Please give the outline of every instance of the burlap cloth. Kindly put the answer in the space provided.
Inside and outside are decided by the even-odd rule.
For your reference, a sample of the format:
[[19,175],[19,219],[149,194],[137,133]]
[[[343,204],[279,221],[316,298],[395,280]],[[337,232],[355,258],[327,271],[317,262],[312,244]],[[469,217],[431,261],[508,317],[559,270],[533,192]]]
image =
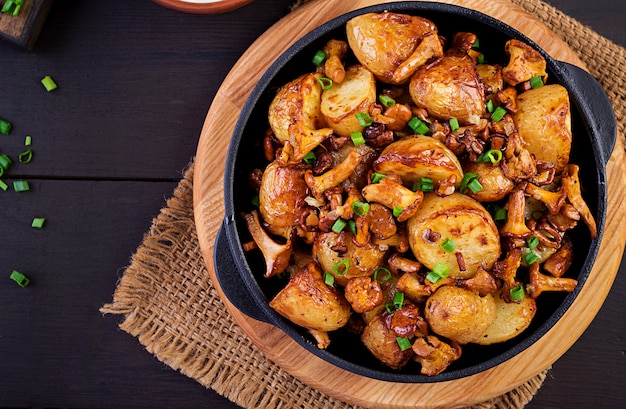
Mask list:
[[[319,392],[294,378],[267,359],[242,332],[224,307],[210,278],[200,251],[194,222],[192,192],[193,162],[187,170],[166,206],[154,220],[118,284],[112,302],[101,307],[101,312],[122,315],[121,329],[138,338],[139,342],[159,360],[245,408],[355,408],[355,406],[342,402]],[[615,108],[619,134],[624,136],[626,103],[626,85],[620,72],[621,62],[626,61],[626,50],[603,37],[551,6],[539,0],[510,0],[538,18],[577,52],[592,74],[603,86]],[[540,388],[547,374],[547,370],[504,395],[471,407],[475,409],[523,408]]]

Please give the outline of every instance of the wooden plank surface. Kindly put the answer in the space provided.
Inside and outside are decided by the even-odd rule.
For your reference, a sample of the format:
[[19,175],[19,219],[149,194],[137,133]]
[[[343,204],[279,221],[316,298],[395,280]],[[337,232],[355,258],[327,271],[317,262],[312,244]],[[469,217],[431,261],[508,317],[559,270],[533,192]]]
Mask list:
[[[16,17],[6,13],[0,13],[0,38],[19,46],[29,51],[34,45],[46,20],[52,1],[53,0],[25,0]],[[4,5],[5,1],[1,1],[0,5]]]
[[[37,294],[27,294],[6,280],[0,279],[0,408],[150,408],[201,407],[231,409],[239,407],[154,359],[135,339],[117,328],[118,318],[99,314],[98,307],[110,300],[115,284],[154,216],[165,203],[189,159],[193,157],[207,110],[226,74],[249,45],[286,12],[294,0],[256,0],[238,11],[220,16],[195,16],[176,13],[146,1],[102,1],[56,1],[33,49],[29,53],[7,41],[0,42],[0,117],[11,119],[15,130],[8,138],[0,134],[0,153],[20,150],[23,136],[32,133],[36,158],[30,165],[12,169],[34,181],[35,190],[26,196],[0,195],[0,221],[4,234],[0,254],[1,276],[18,264],[34,275]],[[542,388],[528,409],[562,408],[619,408],[626,400],[626,360],[624,356],[626,272],[624,263],[603,308],[576,344],[555,364]],[[553,4],[622,45],[626,45],[623,21],[625,3],[621,0],[549,0]],[[49,224],[44,232],[24,228],[24,220],[45,210]],[[59,80],[59,93],[46,94],[38,81],[46,73]],[[54,272],[49,277],[36,272],[41,269]]]

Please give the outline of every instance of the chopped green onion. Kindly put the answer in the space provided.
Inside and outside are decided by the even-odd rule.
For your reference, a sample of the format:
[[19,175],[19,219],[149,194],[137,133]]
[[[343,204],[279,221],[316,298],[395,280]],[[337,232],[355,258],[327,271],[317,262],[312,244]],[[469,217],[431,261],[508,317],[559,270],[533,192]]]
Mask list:
[[4,168],[0,166],[0,176],[1,178],[4,174],[5,169]]
[[534,89],[540,87],[544,85],[543,80],[541,76],[536,76],[530,79],[530,87]]
[[408,123],[408,125],[415,133],[423,135],[427,133],[430,129],[425,123],[418,118],[417,117],[413,117]]
[[370,208],[370,204],[359,201],[355,201],[352,205],[353,212],[358,216],[363,216],[369,212]]
[[13,270],[9,278],[16,282],[19,286],[24,287],[28,286],[30,282],[30,281],[25,275],[15,270]]
[[354,146],[358,146],[364,144],[366,142],[363,136],[362,132],[358,131],[350,133],[350,136],[353,142]]
[[504,221],[507,219],[508,213],[507,209],[501,207],[497,209],[496,210],[494,214],[494,221],[498,222],[499,221]]
[[29,149],[25,151],[20,153],[18,156],[18,161],[23,164],[25,164],[29,163],[32,159],[33,153],[31,149]]
[[340,261],[332,266],[332,269],[336,274],[341,275],[345,275],[349,269],[350,263],[349,259],[345,258]]
[[32,220],[31,227],[36,228],[42,228],[45,222],[45,218],[37,217]]
[[320,50],[318,50],[314,56],[312,60],[312,63],[317,66],[319,66],[323,63],[326,58],[326,54],[324,51]]
[[330,286],[334,286],[334,281],[335,281],[334,277],[331,273],[327,272],[325,272],[323,277],[324,281],[324,283]]
[[536,236],[532,236],[527,239],[528,248],[534,251],[537,247],[539,243],[539,241],[537,237]]
[[394,294],[393,303],[393,307],[394,305],[395,309],[399,309],[402,308],[404,301],[404,293],[400,291],[399,291]]
[[418,181],[416,181],[413,185],[412,190],[415,191],[420,190],[424,192],[431,192],[435,189],[434,188],[433,182],[431,178],[423,177]]
[[518,301],[523,300],[525,295],[523,286],[520,284],[517,285],[509,290],[511,300]]
[[477,180],[479,179],[473,179],[468,183],[467,187],[475,194],[481,191],[483,188],[482,184]]
[[449,123],[451,131],[455,131],[459,129],[459,123],[457,118],[451,118],[449,121]]
[[404,209],[400,206],[395,206],[393,209],[393,216],[395,217],[399,217],[402,213]]
[[384,107],[388,108],[393,106],[394,104],[395,106],[395,100],[387,95],[382,94],[382,95],[379,96],[379,100]]
[[487,111],[491,113],[494,112],[495,107],[493,102],[492,100],[488,100],[486,104],[486,107]]
[[531,265],[539,260],[540,258],[537,254],[532,251],[527,252],[529,253],[524,254],[524,261],[525,261],[527,265]]
[[[391,279],[392,275],[391,271],[388,269],[384,267],[379,267],[374,271],[373,278],[373,279],[382,283],[387,281]],[[384,277],[383,277],[379,279],[379,275],[381,272],[385,274]]]
[[13,181],[13,187],[15,192],[22,192],[30,190],[30,187],[28,182],[24,180],[16,180],[18,181]]
[[488,161],[492,163],[492,164],[496,164],[500,162],[501,161],[503,156],[502,151],[495,149],[491,149],[486,152],[482,155],[480,156],[483,156],[482,160],[486,162]]
[[6,154],[2,154],[1,156],[0,154],[0,167],[1,167],[6,170],[12,164],[12,160]]
[[364,127],[368,126],[372,124],[372,120],[369,114],[368,114],[364,112],[359,112],[355,115],[360,126]]
[[313,151],[309,151],[303,158],[303,161],[308,164],[314,163],[313,162],[316,160],[316,156],[314,152]]
[[[464,175],[464,176],[461,182],[460,187],[460,192],[464,194],[467,193],[468,188],[470,188],[470,184],[474,181],[478,181],[478,177],[479,177],[476,173],[468,172]],[[481,186],[479,182],[478,185],[479,186],[475,185],[473,187],[478,189],[479,192],[482,188],[482,184]],[[473,189],[471,190],[475,193],[477,193],[478,192]],[[480,186],[480,188],[477,187]]]
[[474,43],[472,44],[471,48],[476,49],[480,47],[480,44],[479,39],[477,36],[476,39]]
[[317,80],[323,90],[327,90],[331,89],[333,85],[333,81],[329,78],[325,77],[318,77]]
[[448,277],[450,271],[450,267],[444,263],[437,263],[433,268],[431,272],[430,271],[426,277],[426,279],[432,282],[432,283],[436,283],[442,279]]
[[498,122],[503,118],[506,113],[506,111],[505,109],[501,107],[497,107],[491,116],[491,118],[494,122]]
[[386,177],[386,175],[375,172],[373,172],[371,176],[371,179],[372,183],[377,183],[381,180]]
[[477,64],[484,64],[485,62],[485,55],[481,53],[477,57]]
[[24,145],[26,146],[30,146],[32,142],[32,139],[30,135],[29,135],[25,137]]
[[385,307],[386,311],[390,314],[394,313],[395,309],[392,302],[387,302],[386,304],[385,302]]
[[456,248],[456,243],[452,240],[450,238],[446,238],[441,245],[441,246],[444,250],[445,251],[449,253],[455,250]]
[[411,348],[411,344],[407,337],[398,337],[396,338],[399,348],[400,346],[401,351],[403,351],[407,350]]
[[8,135],[10,133],[12,126],[12,124],[8,121],[4,119],[0,118],[0,133],[4,135]]
[[8,189],[8,185],[2,180],[0,180],[0,189],[4,190],[2,191],[7,191]]
[[340,233],[344,229],[347,224],[347,222],[341,218],[336,220],[331,229],[332,231],[336,233]]
[[57,87],[57,85],[53,79],[49,76],[45,76],[41,81],[41,82],[45,88],[48,92],[55,90]]
[[354,220],[350,219],[349,221],[348,219],[348,224],[349,228],[353,235],[355,235],[357,234],[356,223]]
[[258,207],[260,206],[260,202],[259,195],[254,195],[251,200],[251,204],[256,207]]

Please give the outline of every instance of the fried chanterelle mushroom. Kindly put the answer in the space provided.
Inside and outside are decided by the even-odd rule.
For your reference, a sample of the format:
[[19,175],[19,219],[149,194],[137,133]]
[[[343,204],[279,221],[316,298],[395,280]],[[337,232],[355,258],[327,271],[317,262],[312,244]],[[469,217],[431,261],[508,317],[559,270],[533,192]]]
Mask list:
[[258,194],[258,203],[242,215],[252,239],[243,244],[246,251],[260,251],[266,262],[264,278],[271,308],[308,332],[320,348],[327,348],[341,336],[341,346],[362,343],[373,358],[394,369],[405,368],[431,377],[439,374],[471,352],[467,344],[493,345],[516,337],[530,326],[542,305],[535,300],[552,292],[573,292],[579,284],[573,267],[578,237],[586,232],[594,239],[598,234],[593,208],[585,202],[584,168],[571,162],[573,136],[568,91],[561,85],[549,82],[543,55],[517,39],[508,41],[503,50],[508,60],[486,62],[476,34],[466,30],[444,39],[433,22],[417,16],[388,12],[357,15],[346,24],[346,38],[328,38],[318,54],[325,56],[278,89],[268,108],[268,129],[259,129],[259,157],[248,177],[252,199]]

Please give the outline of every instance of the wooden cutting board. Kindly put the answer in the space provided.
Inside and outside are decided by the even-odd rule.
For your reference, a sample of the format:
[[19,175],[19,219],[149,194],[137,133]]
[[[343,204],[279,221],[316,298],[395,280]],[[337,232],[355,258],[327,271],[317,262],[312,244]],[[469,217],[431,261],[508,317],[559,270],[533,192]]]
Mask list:
[[[519,355],[489,370],[470,377],[452,381],[427,384],[401,384],[379,381],[353,374],[333,366],[311,354],[274,326],[257,321],[245,315],[232,306],[218,288],[235,321],[264,354],[286,371],[310,386],[341,400],[371,408],[454,408],[482,402],[505,393],[523,383],[551,365],[577,340],[591,322],[607,296],[621,262],[621,252],[626,242],[625,209],[620,206],[626,184],[626,173],[624,169],[624,149],[620,137],[607,167],[609,198],[604,238],[610,238],[610,245],[603,239],[596,262],[585,285],[571,307],[556,325],[545,336]],[[231,71],[218,91],[208,113],[200,136],[195,165],[194,188],[194,211],[201,250],[213,281],[217,285],[213,264],[213,248],[216,235],[223,218],[223,174],[229,141],[239,114],[249,94],[267,67],[294,42],[314,28],[335,17],[355,9],[385,2],[373,0],[318,0],[307,4],[275,24],[248,49]],[[443,2],[471,8],[501,20],[526,35],[550,54],[553,58],[585,68],[583,63],[569,47],[537,19],[520,8],[504,0],[447,0]]]
[[[47,16],[53,0],[27,0],[24,3],[18,15],[14,16],[3,13],[0,13],[0,37],[28,50],[32,48],[39,34]],[[0,5],[5,3],[0,1]]]

